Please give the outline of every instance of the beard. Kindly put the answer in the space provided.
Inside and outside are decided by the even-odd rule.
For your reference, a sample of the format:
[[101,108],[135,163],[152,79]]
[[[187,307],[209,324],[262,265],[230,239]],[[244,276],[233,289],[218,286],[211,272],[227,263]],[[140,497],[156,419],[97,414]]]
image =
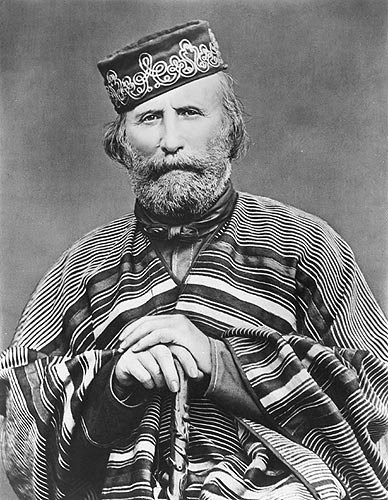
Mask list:
[[138,201],[145,209],[158,216],[181,218],[195,218],[201,216],[211,207],[224,191],[231,174],[231,166],[227,141],[222,136],[211,140],[205,153],[192,155],[179,154],[177,158],[170,159],[157,153],[150,157],[145,157],[129,145],[127,150],[128,160],[127,165],[133,190]]

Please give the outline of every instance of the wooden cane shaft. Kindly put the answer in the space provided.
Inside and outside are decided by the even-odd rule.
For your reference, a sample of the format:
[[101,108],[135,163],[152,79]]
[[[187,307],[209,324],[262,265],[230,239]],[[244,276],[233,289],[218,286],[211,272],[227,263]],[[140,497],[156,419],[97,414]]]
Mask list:
[[184,492],[187,481],[187,469],[188,463],[187,454],[187,450],[189,438],[189,433],[188,380],[179,362],[176,360],[176,367],[179,378],[179,389],[174,398],[171,419],[171,434],[170,457],[170,466],[169,485],[167,493],[168,500],[182,500],[184,497]]

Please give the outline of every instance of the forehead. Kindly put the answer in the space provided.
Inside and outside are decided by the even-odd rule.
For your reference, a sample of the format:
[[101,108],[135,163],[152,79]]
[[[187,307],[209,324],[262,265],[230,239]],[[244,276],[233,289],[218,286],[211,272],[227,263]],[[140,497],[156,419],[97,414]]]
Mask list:
[[128,113],[140,114],[152,109],[152,110],[163,109],[167,107],[180,108],[190,106],[194,106],[212,112],[221,109],[220,86],[220,77],[218,73],[213,75],[202,78],[175,88],[169,91],[141,104]]

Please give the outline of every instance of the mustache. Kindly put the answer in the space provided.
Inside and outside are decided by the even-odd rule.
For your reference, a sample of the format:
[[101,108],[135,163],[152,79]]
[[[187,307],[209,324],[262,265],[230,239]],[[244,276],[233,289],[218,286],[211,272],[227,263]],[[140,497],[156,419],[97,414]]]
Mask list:
[[206,162],[200,158],[189,157],[185,156],[178,159],[168,160],[164,158],[155,158],[153,157],[143,160],[141,169],[142,173],[147,175],[150,180],[156,180],[163,175],[174,170],[189,171],[200,174],[206,169]]

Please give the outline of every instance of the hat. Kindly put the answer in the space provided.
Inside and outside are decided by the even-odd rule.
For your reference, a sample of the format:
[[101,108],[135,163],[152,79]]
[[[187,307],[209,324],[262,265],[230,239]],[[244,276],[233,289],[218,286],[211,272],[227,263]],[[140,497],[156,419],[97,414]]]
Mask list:
[[195,20],[148,36],[111,54],[97,64],[98,68],[104,79],[104,83],[110,98],[116,110],[119,114],[133,109],[140,104],[172,89],[200,78],[205,77],[227,68],[222,59],[217,42],[211,30],[207,21]]

